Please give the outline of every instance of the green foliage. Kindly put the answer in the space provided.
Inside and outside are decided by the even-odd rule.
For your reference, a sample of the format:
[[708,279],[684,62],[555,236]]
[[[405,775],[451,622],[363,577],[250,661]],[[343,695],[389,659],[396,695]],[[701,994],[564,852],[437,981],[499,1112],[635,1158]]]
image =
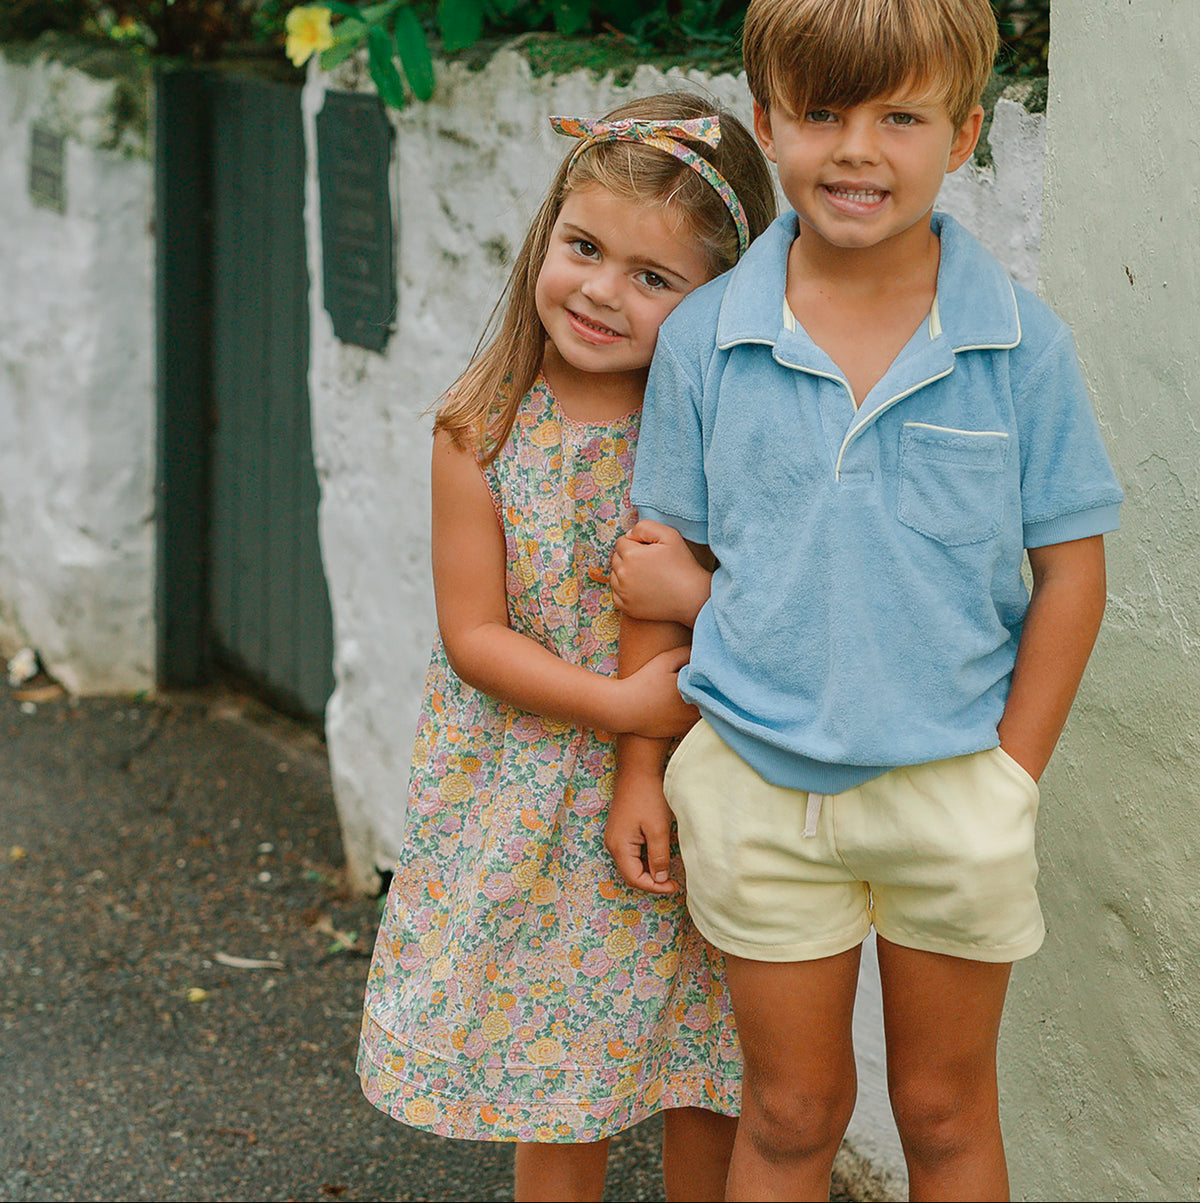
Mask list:
[[[326,70],[345,60],[366,41],[369,68],[384,100],[399,107],[411,96],[426,100],[433,90],[432,47],[448,54],[468,50],[482,41],[535,32],[618,47],[622,60],[696,54],[713,61],[737,63],[745,0],[307,0],[331,12],[334,44],[320,54]],[[0,0],[0,39],[30,39],[47,30],[92,33],[140,45],[157,55],[212,59],[240,42],[283,47],[285,15],[303,0]],[[1051,0],[993,0],[1004,43],[998,68],[1009,75],[1045,74]]]

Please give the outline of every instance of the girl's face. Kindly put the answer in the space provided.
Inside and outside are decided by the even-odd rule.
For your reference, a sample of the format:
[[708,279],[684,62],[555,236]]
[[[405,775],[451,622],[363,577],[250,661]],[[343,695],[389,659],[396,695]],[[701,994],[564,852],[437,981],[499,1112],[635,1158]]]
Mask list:
[[650,363],[661,323],[686,294],[710,277],[706,257],[676,209],[620,197],[595,184],[568,193],[555,223],[535,291],[536,310],[555,350],[575,370],[591,373],[645,373]]

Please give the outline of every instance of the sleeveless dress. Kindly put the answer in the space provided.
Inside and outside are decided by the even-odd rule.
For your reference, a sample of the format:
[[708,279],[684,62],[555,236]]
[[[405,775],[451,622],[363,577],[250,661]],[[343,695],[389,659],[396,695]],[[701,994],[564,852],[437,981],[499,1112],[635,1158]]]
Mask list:
[[[612,736],[532,715],[473,689],[453,674],[439,640],[433,650],[414,747],[405,838],[379,929],[366,988],[357,1070],[368,1101],[405,1124],[459,1139],[582,1142],[600,1140],[667,1108],[692,1106],[735,1115],[740,1105],[740,1054],[719,952],[707,945],[689,921],[683,896],[655,897],[624,885],[602,843],[616,757]],[[640,413],[604,424],[582,424],[566,418],[541,378],[523,400],[505,448],[484,472],[504,532],[510,625],[574,663],[615,675],[618,620],[607,581],[611,548],[633,520],[628,494]]]

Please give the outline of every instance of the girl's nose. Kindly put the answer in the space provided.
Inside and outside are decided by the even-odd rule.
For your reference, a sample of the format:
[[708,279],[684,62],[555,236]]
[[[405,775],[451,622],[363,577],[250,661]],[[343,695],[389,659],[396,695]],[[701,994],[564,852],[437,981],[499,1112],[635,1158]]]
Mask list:
[[581,285],[581,292],[590,300],[597,304],[613,308],[619,295],[619,280],[618,273],[603,267],[598,267],[589,272]]

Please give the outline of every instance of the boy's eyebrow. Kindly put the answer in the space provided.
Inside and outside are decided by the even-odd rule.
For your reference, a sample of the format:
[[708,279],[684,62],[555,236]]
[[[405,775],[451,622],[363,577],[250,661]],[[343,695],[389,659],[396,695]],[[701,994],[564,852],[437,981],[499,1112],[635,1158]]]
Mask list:
[[[692,283],[688,276],[677,268],[665,265],[648,258],[640,258],[636,261],[645,267],[658,273],[672,276],[681,281],[688,284]],[[562,227],[565,232],[570,232],[603,249],[603,241],[582,227],[565,220]]]

